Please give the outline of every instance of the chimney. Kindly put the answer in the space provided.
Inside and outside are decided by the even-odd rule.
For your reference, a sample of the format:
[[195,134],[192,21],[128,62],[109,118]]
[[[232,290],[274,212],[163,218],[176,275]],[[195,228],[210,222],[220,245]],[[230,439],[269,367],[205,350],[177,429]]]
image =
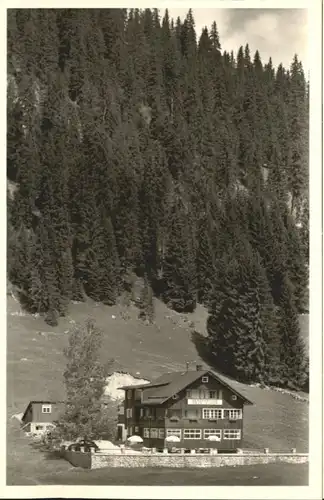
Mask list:
[[197,364],[196,367],[196,371],[202,371],[203,368],[201,364]]

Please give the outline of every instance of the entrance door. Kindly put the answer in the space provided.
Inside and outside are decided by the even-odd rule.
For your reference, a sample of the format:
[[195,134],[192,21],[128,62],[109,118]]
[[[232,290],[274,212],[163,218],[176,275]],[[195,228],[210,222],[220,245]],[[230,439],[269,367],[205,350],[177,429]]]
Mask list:
[[119,441],[123,441],[124,439],[124,424],[119,424],[117,427],[117,438]]

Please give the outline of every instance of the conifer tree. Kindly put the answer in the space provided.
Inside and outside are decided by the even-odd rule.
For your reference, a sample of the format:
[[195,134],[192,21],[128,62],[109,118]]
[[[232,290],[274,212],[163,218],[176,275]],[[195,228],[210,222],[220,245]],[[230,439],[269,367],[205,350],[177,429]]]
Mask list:
[[86,291],[89,296],[95,300],[110,305],[115,304],[120,286],[120,268],[113,228],[110,218],[103,218],[98,208],[94,214],[94,225],[90,233],[91,245],[87,253],[86,265],[87,273]]
[[292,198],[292,202],[291,209],[294,210],[299,201],[301,196],[305,189],[306,182],[308,155],[308,112],[306,88],[306,83],[303,68],[301,63],[296,54],[290,68],[289,91],[289,122],[291,149],[291,169],[288,173]]
[[33,242],[31,241],[32,237],[29,230],[22,225],[18,231],[13,231],[8,239],[7,262],[7,271],[10,282],[18,288],[21,302],[24,305],[29,309],[31,309],[33,305],[33,301],[30,297],[30,292],[32,280],[31,271],[32,273],[32,260]]
[[141,292],[140,303],[140,310],[139,317],[146,322],[151,323],[155,322],[154,321],[155,314],[154,305],[153,292],[152,287],[148,278],[147,274],[145,272],[144,277],[144,284]]
[[237,331],[237,337],[234,355],[235,359],[234,363],[236,375],[240,380],[261,382],[264,380],[265,362],[263,331],[263,325],[261,317],[261,306],[258,292],[254,287],[246,291],[242,298],[243,308],[245,304],[245,310],[244,319],[241,317],[242,329]]
[[197,272],[197,297],[199,302],[208,305],[209,303],[211,293],[214,279],[215,268],[215,264],[211,239],[210,236],[211,233],[210,228],[209,217],[206,213],[202,220],[198,221],[198,233],[196,237],[198,241],[196,258]]
[[186,213],[184,208],[180,204],[174,207],[172,212],[165,256],[163,264],[163,275],[165,286],[163,297],[164,300],[169,306],[177,311],[189,312],[194,310],[196,306],[196,289],[195,258],[192,237]]
[[48,229],[48,222],[45,218],[39,226],[36,232],[36,243],[35,241],[32,257],[31,278],[30,297],[32,301],[32,309],[36,312],[45,313],[45,321],[52,326],[56,326],[58,322],[58,317],[61,312],[62,297],[60,293],[55,264],[56,265],[53,253],[53,232]]
[[285,213],[285,222],[287,233],[287,269],[289,278],[293,287],[293,293],[296,309],[300,314],[309,308],[306,302],[308,281],[308,270],[304,252],[302,246],[302,242],[300,237],[294,220],[289,213]]
[[262,382],[267,379],[266,360],[266,328],[271,325],[269,315],[267,327],[265,321],[267,313],[264,290],[259,290],[263,277],[256,257],[247,243],[233,252],[229,258],[223,257],[221,271],[217,276],[214,288],[207,324],[211,347],[216,356],[217,367],[241,380]]
[[207,322],[207,329],[210,343],[210,347],[215,356],[217,368],[224,372],[235,376],[235,371],[234,358],[237,330],[241,326],[236,323],[242,315],[239,292],[236,287],[238,272],[238,264],[234,260],[230,261],[224,257],[219,264],[209,311],[209,316]]
[[281,361],[283,368],[281,379],[283,385],[295,389],[299,389],[304,386],[307,376],[306,370],[307,360],[305,354],[305,346],[301,337],[298,315],[294,304],[293,293],[293,289],[288,279],[285,279],[282,297],[279,306],[279,315],[281,339]]

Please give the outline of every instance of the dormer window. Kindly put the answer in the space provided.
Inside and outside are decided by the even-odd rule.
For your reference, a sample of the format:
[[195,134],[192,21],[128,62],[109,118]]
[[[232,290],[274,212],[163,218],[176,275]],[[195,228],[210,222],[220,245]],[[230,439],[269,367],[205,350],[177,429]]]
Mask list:
[[44,404],[43,406],[42,404],[42,413],[51,413],[52,411],[52,405],[48,404]]
[[208,383],[209,379],[209,377],[207,376],[203,376],[202,379],[203,384],[204,383]]

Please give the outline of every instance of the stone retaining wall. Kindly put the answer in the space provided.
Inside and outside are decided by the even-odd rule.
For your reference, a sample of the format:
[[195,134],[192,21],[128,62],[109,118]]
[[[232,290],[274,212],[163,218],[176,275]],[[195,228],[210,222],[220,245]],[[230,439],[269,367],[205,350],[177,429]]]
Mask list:
[[91,458],[91,469],[106,467],[123,467],[127,468],[144,467],[159,467],[182,468],[201,468],[261,464],[284,462],[293,463],[304,463],[308,462],[308,455],[298,454],[286,454],[238,455],[189,455],[180,455],[176,454],[170,455],[123,455],[99,455],[93,454]]
[[166,455],[160,454],[155,455],[149,454],[137,455],[95,454],[76,452],[66,452],[66,458],[73,466],[95,469],[107,467],[113,468],[118,467],[132,468],[155,467],[186,468],[202,468],[232,466],[247,465],[264,464],[285,462],[286,463],[308,463],[308,454],[295,453],[267,454],[235,454],[228,455],[224,454],[214,455],[190,455],[170,454]]

